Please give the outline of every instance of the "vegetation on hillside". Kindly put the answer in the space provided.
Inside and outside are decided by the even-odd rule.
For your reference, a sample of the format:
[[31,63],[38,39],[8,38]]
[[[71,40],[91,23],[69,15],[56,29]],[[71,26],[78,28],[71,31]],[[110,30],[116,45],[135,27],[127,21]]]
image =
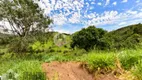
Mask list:
[[132,25],[118,29],[119,30],[112,31],[106,34],[104,38],[105,39],[109,41],[110,47],[111,48],[121,49],[122,48],[133,48],[137,46],[135,45],[139,45],[140,42],[141,44],[142,38],[142,33],[141,35],[142,29],[142,24],[135,24],[137,25]]
[[72,42],[71,46],[74,47],[82,48],[86,50],[91,49],[95,49],[95,48],[103,50],[104,49],[115,49],[130,48],[134,48],[139,45],[142,41],[142,24],[135,24],[137,25],[126,26],[128,27],[120,28],[120,29],[109,32],[106,32],[105,30],[98,28],[93,27],[95,26],[91,26],[85,29],[81,29],[83,30],[77,32],[72,35]]

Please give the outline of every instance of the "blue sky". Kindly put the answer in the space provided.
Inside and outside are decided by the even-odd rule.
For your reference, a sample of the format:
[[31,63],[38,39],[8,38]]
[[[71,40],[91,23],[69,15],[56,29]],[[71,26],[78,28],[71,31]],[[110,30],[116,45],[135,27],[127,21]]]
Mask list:
[[87,27],[90,25],[94,25],[99,28],[102,28],[109,31],[117,29],[125,26],[142,22],[142,0],[40,0],[39,4],[41,8],[42,8],[45,10],[45,14],[49,16],[54,20],[53,29],[55,31],[61,32],[64,33],[74,33],[74,32]]

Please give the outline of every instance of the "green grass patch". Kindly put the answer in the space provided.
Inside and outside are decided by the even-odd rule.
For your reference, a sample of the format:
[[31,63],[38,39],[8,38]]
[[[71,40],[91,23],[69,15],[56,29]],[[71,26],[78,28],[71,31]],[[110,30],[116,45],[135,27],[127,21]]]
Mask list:
[[37,60],[29,60],[17,59],[15,60],[9,60],[1,61],[0,66],[0,75],[2,75],[3,77],[3,75],[8,73],[9,70],[11,70],[18,74],[18,80],[40,80],[38,79],[42,80],[46,80],[45,73],[44,74],[41,66],[42,62]]
[[115,63],[115,54],[113,53],[105,53],[101,52],[99,53],[91,52],[91,53],[83,55],[84,56],[80,57],[80,61],[87,62],[88,66],[88,68],[92,71],[94,71],[98,69],[98,68],[103,69],[110,69],[114,67]]
[[142,80],[142,59],[138,61],[138,64],[136,64],[133,71],[132,71],[135,76],[136,76],[138,80]]

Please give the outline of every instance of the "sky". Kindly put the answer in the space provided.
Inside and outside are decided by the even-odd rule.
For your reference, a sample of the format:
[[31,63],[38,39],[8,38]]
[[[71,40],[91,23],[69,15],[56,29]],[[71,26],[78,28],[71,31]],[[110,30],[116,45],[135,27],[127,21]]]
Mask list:
[[[36,3],[43,9],[44,9],[44,15],[48,16],[54,21],[52,25],[51,25],[53,29],[52,30],[52,31],[56,31],[62,33],[67,33],[71,34],[82,29],[82,28],[86,28],[93,25],[97,27],[98,28],[102,28],[108,31],[116,30],[116,29],[130,25],[140,23],[142,23],[142,0],[40,0]],[[6,22],[0,22],[0,24],[4,24],[4,25],[8,26],[10,25]]]
[[73,33],[89,26],[92,25],[96,26],[98,28],[102,28],[109,31],[115,30],[122,27],[129,25],[140,23],[142,23],[142,0],[41,0],[38,3],[41,8],[45,10],[44,14],[45,14],[53,19],[54,23],[52,26],[53,26],[53,30],[56,31],[63,33]]

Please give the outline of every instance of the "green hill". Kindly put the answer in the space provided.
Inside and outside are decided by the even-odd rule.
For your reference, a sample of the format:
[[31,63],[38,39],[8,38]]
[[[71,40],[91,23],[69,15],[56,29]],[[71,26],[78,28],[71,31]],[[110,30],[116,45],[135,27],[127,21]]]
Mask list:
[[117,48],[126,47],[131,48],[129,47],[134,47],[136,43],[137,44],[140,43],[142,39],[142,24],[134,24],[136,25],[132,25],[118,29],[110,32],[105,35],[104,38],[108,40],[108,42],[111,46],[111,48]]

